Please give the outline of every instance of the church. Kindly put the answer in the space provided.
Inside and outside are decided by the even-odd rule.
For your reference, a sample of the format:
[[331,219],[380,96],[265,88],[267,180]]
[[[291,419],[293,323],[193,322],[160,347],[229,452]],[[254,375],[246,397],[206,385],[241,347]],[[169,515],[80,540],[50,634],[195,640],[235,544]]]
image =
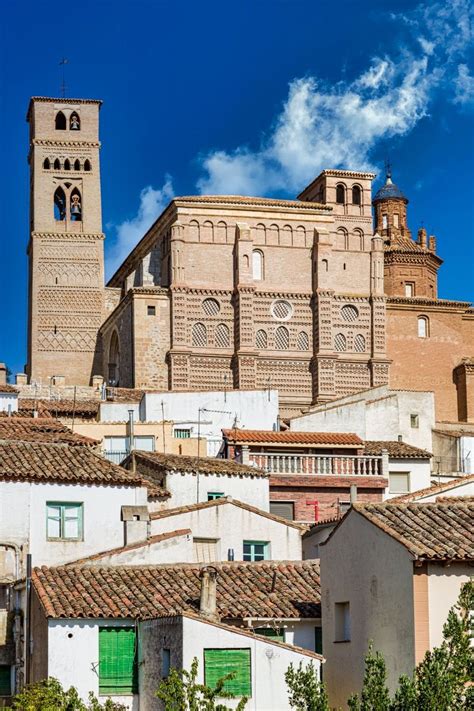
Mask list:
[[388,172],[383,186],[373,195],[374,173],[326,169],[293,200],[228,195],[175,197],[105,285],[101,210],[99,118],[100,100],[32,97],[27,116],[30,128],[30,206],[28,352],[27,375],[30,382],[47,383],[51,377],[63,376],[67,384],[87,385],[98,374],[111,386],[167,391],[278,388],[282,416],[294,416],[312,405],[385,383],[396,389],[434,390],[436,398],[436,420],[474,422],[474,309],[470,303],[437,298],[437,273],[442,261],[436,252],[436,239],[421,228],[414,240],[407,222],[408,199]]

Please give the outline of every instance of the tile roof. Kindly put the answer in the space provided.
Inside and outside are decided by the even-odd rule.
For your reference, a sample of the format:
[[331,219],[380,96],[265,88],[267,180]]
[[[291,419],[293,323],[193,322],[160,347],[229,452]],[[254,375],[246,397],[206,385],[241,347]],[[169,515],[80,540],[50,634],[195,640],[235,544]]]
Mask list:
[[41,417],[74,417],[85,419],[95,419],[99,411],[100,400],[77,400],[75,403],[73,399],[53,400],[26,398],[20,397],[18,402],[19,414],[23,416],[32,416],[35,409]]
[[235,205],[238,204],[261,207],[281,207],[287,209],[295,208],[299,210],[307,210],[314,209],[332,212],[333,207],[326,204],[315,202],[296,200],[265,198],[261,197],[234,195],[198,195],[194,196],[178,196],[172,201],[178,205],[182,202],[188,203],[207,204],[214,204],[214,203]]
[[152,452],[133,450],[125,462],[126,466],[130,462],[135,462],[138,471],[147,477],[150,473],[149,466],[160,475],[160,484],[163,476],[169,473],[181,472],[207,474],[214,474],[257,477],[268,477],[269,474],[258,468],[230,460],[210,457],[198,457],[183,455],[165,454],[158,452]]
[[426,450],[410,445],[404,442],[392,441],[366,441],[364,445],[364,453],[369,456],[381,454],[383,449],[387,450],[390,458],[397,458],[404,459],[408,458],[421,459],[428,459],[432,457],[432,454]]
[[[412,501],[416,501],[426,496],[440,494],[459,487],[468,483],[474,482],[474,474],[452,479],[451,481],[435,484],[429,487],[395,497],[390,499],[390,503],[407,503]],[[462,497],[455,497],[457,498],[464,498]],[[448,497],[451,499],[454,497]]]
[[307,526],[273,514],[235,499],[231,496],[227,496],[210,501],[186,505],[169,509],[164,509],[160,511],[153,512],[149,515],[151,520],[160,520],[172,516],[204,509],[219,507],[227,504],[236,506],[269,519],[288,526],[296,528],[302,531],[306,530]]
[[[203,566],[189,563],[180,565],[88,567],[72,566],[36,568],[33,573],[33,584],[47,618],[151,618],[199,611],[200,571]],[[236,562],[212,563],[217,570],[217,608],[220,619],[265,618],[291,619],[320,617],[320,590],[319,563],[315,561],[266,561],[256,563]]]
[[70,565],[78,566],[90,561],[99,560],[107,556],[116,555],[141,548],[153,545],[160,542],[192,533],[191,529],[180,529],[151,536],[145,540],[136,542],[135,543],[110,549],[79,559],[65,565],[72,566]]
[[0,481],[26,481],[38,483],[50,482],[110,486],[145,486],[141,478],[96,454],[87,447],[73,447],[65,444],[51,443],[10,442],[0,442]]
[[424,503],[393,504],[389,501],[381,504],[356,504],[351,508],[361,515],[407,548],[410,553],[417,558],[432,560],[474,560],[474,502],[451,502],[448,498],[441,502]]
[[324,446],[343,446],[362,447],[365,445],[358,435],[351,433],[343,433],[305,432],[287,431],[277,432],[269,430],[222,429],[225,438],[229,441],[234,443],[265,444],[311,445]]
[[18,396],[18,390],[13,386],[7,383],[2,383],[4,384],[0,384],[0,393],[17,394]]
[[95,447],[99,445],[99,441],[73,432],[67,426],[52,418],[32,418],[11,416],[4,418],[0,418],[0,440],[31,442],[56,443],[62,443],[74,446],[82,446]]

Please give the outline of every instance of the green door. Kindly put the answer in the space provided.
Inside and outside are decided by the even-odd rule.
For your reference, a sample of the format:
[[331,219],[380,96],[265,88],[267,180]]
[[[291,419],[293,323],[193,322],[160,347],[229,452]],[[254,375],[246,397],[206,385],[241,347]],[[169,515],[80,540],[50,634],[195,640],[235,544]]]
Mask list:
[[137,693],[137,656],[135,627],[101,627],[99,631],[99,694],[104,695],[128,695]]

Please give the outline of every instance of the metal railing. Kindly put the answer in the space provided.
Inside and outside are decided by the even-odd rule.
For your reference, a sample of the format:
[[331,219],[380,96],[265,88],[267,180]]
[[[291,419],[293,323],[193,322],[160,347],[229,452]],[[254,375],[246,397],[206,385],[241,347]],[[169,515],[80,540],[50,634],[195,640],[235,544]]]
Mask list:
[[249,453],[250,463],[273,474],[292,474],[338,476],[383,476],[383,469],[382,456],[355,456],[333,455],[298,455]]

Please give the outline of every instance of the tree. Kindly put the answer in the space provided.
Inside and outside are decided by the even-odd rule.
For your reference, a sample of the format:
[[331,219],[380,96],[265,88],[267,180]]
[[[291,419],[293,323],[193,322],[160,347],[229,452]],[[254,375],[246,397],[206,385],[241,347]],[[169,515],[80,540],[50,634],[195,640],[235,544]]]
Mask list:
[[370,643],[368,653],[365,659],[365,672],[363,682],[363,686],[360,697],[356,694],[350,697],[348,703],[350,711],[389,711],[390,707],[390,698],[388,689],[386,685],[386,667],[384,658],[378,651],[374,654],[372,650],[372,643]]
[[100,703],[92,692],[89,695],[89,700],[87,704],[82,701],[75,687],[64,690],[60,682],[54,678],[49,678],[26,687],[14,697],[12,707],[18,711],[126,711],[126,707],[107,698],[104,704]]
[[290,706],[297,711],[330,711],[325,686],[320,682],[318,672],[312,661],[305,668],[301,662],[296,670],[291,663],[285,674],[285,678],[288,688],[288,693]]
[[[218,680],[214,689],[196,682],[198,671],[198,660],[194,657],[190,671],[171,669],[168,677],[161,682],[155,695],[164,702],[165,711],[230,711],[229,707],[217,702],[219,698],[235,699],[235,695],[225,689],[225,682],[235,678],[235,672],[226,675]],[[248,698],[243,696],[234,711],[244,711]]]

